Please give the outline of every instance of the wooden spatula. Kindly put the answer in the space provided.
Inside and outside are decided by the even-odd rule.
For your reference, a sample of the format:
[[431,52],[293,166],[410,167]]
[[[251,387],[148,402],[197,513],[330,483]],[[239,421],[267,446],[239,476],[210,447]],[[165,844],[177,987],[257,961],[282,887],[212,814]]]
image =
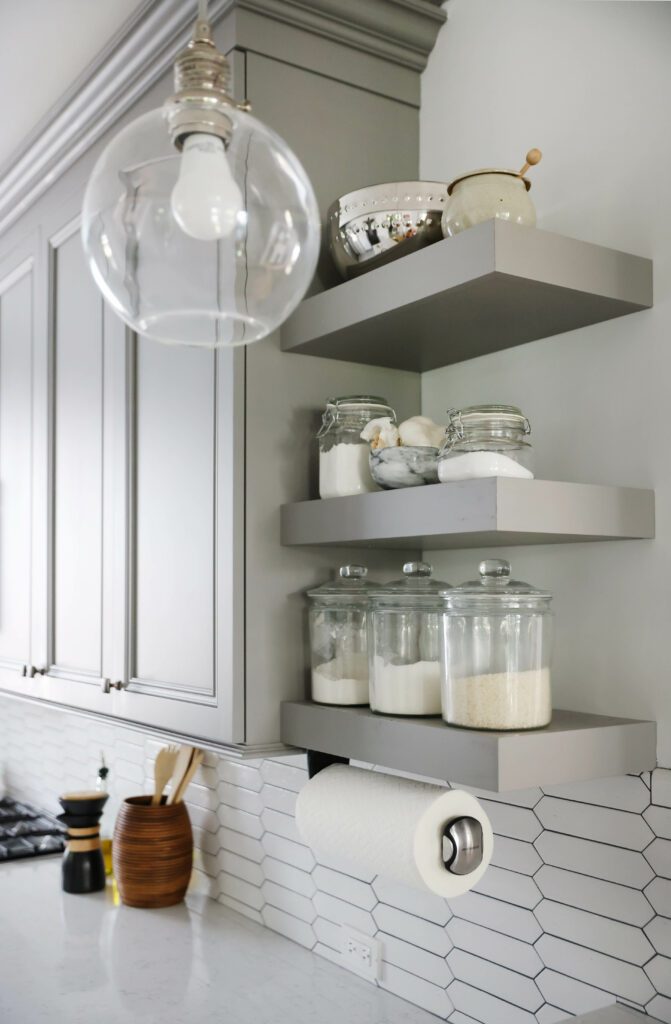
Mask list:
[[162,794],[173,773],[179,750],[177,746],[169,746],[160,750],[157,755],[154,765],[154,792],[151,803],[152,806],[158,806],[161,800]]
[[182,801],[187,788],[200,765],[201,765],[204,757],[204,752],[198,748],[194,748],[192,757],[186,772],[181,782],[178,786],[175,796],[174,802]]
[[188,769],[193,753],[194,747],[182,745],[179,749],[171,780],[171,791],[166,802],[171,805],[177,802],[177,792],[184,777]]

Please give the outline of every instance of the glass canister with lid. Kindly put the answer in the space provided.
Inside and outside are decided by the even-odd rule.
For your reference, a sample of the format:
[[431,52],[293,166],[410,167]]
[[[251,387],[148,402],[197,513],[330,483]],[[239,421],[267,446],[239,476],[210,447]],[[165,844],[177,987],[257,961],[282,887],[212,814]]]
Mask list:
[[321,499],[376,491],[380,489],[373,479],[369,467],[369,445],[361,436],[361,431],[372,419],[387,418],[396,423],[395,413],[384,398],[374,396],[361,395],[329,399],[322,420],[322,426],[317,436],[319,444],[319,491]]
[[449,589],[449,584],[432,579],[432,566],[422,562],[403,565],[403,578],[371,591],[371,607],[369,625],[370,695],[371,710],[381,713],[405,716],[436,716],[441,714],[441,658],[443,593]]
[[309,616],[312,672],[312,698],[315,702],[334,705],[367,705],[369,701],[369,669],[367,645],[367,630],[369,599],[370,592],[378,587],[367,580],[367,569],[359,565],[347,565],[340,568],[336,579],[308,591],[311,604]]
[[442,620],[444,633],[442,646],[443,668],[443,716],[448,724],[477,729],[516,730],[539,728],[549,724],[552,716],[551,690],[552,594],[511,578],[510,562],[491,558],[479,563],[480,578],[450,589],[444,596],[445,614]]
[[515,406],[490,404],[473,406],[448,412],[448,423],[444,443],[439,453],[438,474],[440,481],[446,482],[487,477],[502,477],[533,478],[532,463],[533,450],[529,438],[531,430],[527,417]]

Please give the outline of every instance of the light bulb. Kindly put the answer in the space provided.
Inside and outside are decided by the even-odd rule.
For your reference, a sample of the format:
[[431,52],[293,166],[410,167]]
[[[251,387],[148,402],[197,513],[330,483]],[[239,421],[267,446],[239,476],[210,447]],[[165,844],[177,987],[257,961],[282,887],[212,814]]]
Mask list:
[[184,232],[195,239],[207,241],[228,237],[234,232],[238,215],[244,207],[243,196],[232,175],[223,141],[217,136],[201,133],[193,133],[188,136],[183,144],[179,175],[171,195],[171,207],[176,221]]

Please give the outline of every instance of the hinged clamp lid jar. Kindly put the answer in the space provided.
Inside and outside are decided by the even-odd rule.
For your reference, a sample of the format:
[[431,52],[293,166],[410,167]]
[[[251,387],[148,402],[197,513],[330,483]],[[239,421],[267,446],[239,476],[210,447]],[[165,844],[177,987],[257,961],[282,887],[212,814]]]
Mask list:
[[328,399],[322,422],[322,426],[317,435],[319,446],[319,491],[321,499],[376,491],[380,489],[373,479],[369,467],[369,445],[361,436],[361,432],[370,420],[385,417],[396,423],[395,414],[384,398],[364,395]]
[[367,705],[369,698],[369,672],[367,646],[367,623],[370,592],[378,588],[367,580],[367,569],[359,565],[347,565],[340,568],[337,579],[307,592],[312,602],[309,615],[312,673],[312,698],[315,702],[336,705]]
[[518,407],[494,404],[473,406],[448,411],[448,423],[444,442],[438,457],[438,475],[441,482],[489,477],[503,477],[532,478],[533,449],[529,437],[531,430],[529,421]]
[[441,714],[441,655],[443,594],[450,584],[432,579],[432,567],[424,562],[404,564],[402,579],[378,588],[371,594],[371,611],[369,633],[370,663],[370,704],[373,711],[389,714],[415,716],[432,716]]
[[548,725],[552,715],[550,670],[552,634],[551,594],[510,578],[511,564],[505,560],[491,559],[479,563],[480,578],[453,588],[445,594],[444,641],[442,645],[443,665],[443,716],[449,724],[477,729],[516,730],[536,728]]

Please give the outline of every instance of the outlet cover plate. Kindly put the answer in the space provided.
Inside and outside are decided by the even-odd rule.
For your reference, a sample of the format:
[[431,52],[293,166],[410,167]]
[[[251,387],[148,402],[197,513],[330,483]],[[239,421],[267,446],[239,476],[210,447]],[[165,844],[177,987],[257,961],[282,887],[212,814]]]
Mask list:
[[346,925],[342,925],[342,962],[345,967],[362,977],[370,981],[377,981],[380,976],[381,954],[381,945],[380,941],[357,931]]

